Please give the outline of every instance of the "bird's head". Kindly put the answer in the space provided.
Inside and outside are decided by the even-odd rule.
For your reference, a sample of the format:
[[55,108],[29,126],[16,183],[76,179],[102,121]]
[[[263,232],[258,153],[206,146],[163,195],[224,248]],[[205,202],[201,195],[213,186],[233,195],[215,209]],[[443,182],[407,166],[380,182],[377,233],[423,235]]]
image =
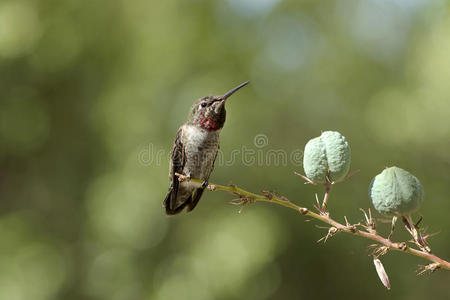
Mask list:
[[208,96],[198,99],[191,108],[188,124],[198,126],[209,131],[213,131],[220,130],[224,125],[226,119],[226,115],[225,104],[228,98],[235,92],[249,83],[249,81],[247,81],[229,91],[225,94],[220,96]]

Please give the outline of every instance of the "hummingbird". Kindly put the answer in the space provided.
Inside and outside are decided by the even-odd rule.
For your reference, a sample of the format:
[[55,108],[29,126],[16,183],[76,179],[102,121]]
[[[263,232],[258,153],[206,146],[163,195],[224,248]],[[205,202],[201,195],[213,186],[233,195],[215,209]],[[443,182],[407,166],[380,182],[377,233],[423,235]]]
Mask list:
[[[169,178],[170,184],[168,192],[163,204],[167,215],[174,215],[180,213],[186,206],[188,212],[193,210],[199,202],[204,190],[208,185],[208,180],[213,169],[219,148],[219,134],[224,125],[226,118],[225,104],[228,98],[238,90],[247,85],[250,81],[246,81],[223,95],[217,96],[207,96],[196,100],[190,110],[188,121],[179,128],[176,135],[174,144],[171,152]],[[199,179],[203,181],[201,185],[188,180],[191,178]],[[176,174],[181,174],[188,179],[181,182]]]

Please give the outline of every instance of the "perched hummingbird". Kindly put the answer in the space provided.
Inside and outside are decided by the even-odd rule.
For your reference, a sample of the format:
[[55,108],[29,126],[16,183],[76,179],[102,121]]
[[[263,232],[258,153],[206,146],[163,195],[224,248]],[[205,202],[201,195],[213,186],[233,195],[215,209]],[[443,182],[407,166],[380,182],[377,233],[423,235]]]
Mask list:
[[[198,99],[191,108],[188,120],[185,124],[180,127],[177,133],[171,155],[169,178],[170,182],[169,190],[164,202],[164,206],[168,215],[173,215],[179,213],[187,206],[187,211],[193,210],[200,199],[204,190],[208,184],[208,180],[213,169],[215,160],[219,149],[219,137],[220,131],[224,125],[226,117],[225,102],[235,92],[249,83],[249,80],[227,92],[222,96],[208,96]],[[187,180],[180,182],[175,174],[181,174],[188,178],[193,178],[203,180],[203,184],[200,185]]]

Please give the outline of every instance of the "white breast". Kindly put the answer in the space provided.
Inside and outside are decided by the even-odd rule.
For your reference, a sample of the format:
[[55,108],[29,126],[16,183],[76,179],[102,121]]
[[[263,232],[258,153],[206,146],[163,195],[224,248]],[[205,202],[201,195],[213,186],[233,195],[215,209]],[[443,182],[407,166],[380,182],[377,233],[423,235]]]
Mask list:
[[207,179],[212,170],[214,161],[219,147],[219,131],[210,131],[191,125],[185,125],[183,131],[182,142],[185,148],[185,165],[183,171],[186,174],[191,174],[192,178],[203,179]]
[[208,137],[210,132],[208,132],[208,131],[195,126],[190,125],[186,125],[184,133],[184,137],[183,142],[186,144],[196,145],[200,145],[204,144]]

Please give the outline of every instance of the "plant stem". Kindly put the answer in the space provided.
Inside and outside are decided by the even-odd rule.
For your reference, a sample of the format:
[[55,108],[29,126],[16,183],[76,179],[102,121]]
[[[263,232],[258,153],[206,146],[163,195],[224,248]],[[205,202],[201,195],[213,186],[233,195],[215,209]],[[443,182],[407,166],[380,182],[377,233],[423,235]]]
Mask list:
[[[324,215],[313,212],[307,208],[299,206],[286,199],[283,199],[275,195],[268,196],[256,194],[245,190],[234,185],[226,186],[214,184],[209,184],[208,189],[212,191],[225,191],[243,198],[249,199],[253,201],[258,201],[274,203],[295,210],[305,216],[308,216],[315,219],[330,225],[336,228],[338,232],[343,232],[369,239],[374,241],[386,247],[390,250],[405,252],[415,256],[423,258],[437,264],[439,268],[450,270],[450,262],[435,255],[434,254],[408,247],[405,242],[394,242],[377,234],[374,230],[368,230],[368,231],[357,229],[355,225],[345,225],[338,222],[333,219],[328,215]],[[201,184],[203,181],[195,179],[189,179],[193,182]]]

